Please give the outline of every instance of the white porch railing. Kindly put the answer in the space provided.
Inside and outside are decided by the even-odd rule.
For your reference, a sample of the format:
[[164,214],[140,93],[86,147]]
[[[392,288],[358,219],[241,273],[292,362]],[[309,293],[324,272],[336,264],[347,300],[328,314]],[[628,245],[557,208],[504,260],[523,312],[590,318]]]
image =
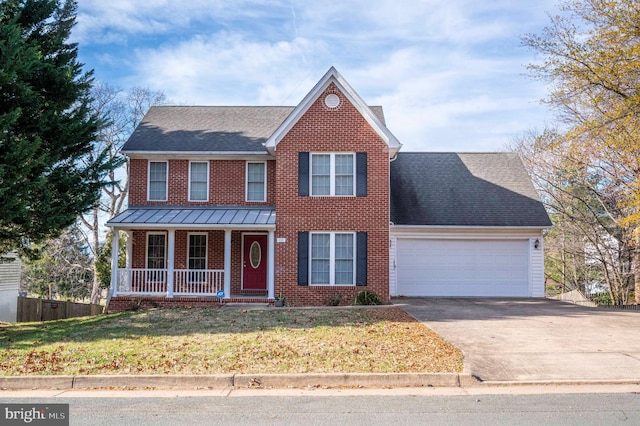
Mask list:
[[123,294],[136,294],[153,295],[166,294],[167,290],[167,269],[123,269],[117,269],[118,276],[117,287],[117,292]]
[[[168,285],[168,269],[145,269],[119,268],[117,271],[117,294],[124,294],[153,295],[167,295],[169,290]],[[173,289],[172,295],[183,296],[207,296],[216,295],[217,291],[224,289],[224,270],[174,270]]]
[[174,289],[173,291],[175,295],[216,295],[217,291],[223,290],[224,284],[224,270],[175,270],[174,281]]

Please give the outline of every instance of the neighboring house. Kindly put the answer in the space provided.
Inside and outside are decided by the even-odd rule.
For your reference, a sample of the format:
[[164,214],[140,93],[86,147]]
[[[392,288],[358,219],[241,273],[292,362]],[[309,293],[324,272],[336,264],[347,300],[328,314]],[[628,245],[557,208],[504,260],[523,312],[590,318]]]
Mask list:
[[19,257],[14,254],[0,256],[0,321],[9,322],[15,322],[17,319],[17,299],[19,294],[19,290],[21,275],[21,262]]
[[127,232],[127,268],[113,268],[111,310],[123,309],[139,296],[153,297],[156,304],[205,304],[214,301],[270,301],[281,294],[295,305],[321,305],[338,295],[349,302],[362,290],[374,291],[386,300],[395,295],[544,297],[542,230],[552,225],[518,157],[514,154],[456,154],[398,153],[402,145],[386,126],[381,107],[368,107],[338,72],[332,67],[296,107],[152,107],[122,149],[130,158],[129,209],[107,222],[112,229]]

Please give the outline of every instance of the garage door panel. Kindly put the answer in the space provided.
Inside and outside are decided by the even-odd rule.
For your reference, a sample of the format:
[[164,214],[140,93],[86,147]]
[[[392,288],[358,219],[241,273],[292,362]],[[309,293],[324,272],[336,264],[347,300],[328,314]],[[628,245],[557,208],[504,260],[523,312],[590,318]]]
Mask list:
[[397,243],[397,294],[407,296],[450,296],[525,297],[529,296],[528,275],[529,255],[528,240],[483,240],[407,239],[398,238]]

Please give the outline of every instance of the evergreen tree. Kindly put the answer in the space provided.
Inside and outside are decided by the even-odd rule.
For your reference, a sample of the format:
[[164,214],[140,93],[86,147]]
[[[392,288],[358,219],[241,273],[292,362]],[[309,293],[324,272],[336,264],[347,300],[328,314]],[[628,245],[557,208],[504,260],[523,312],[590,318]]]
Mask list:
[[75,221],[78,215],[90,208],[98,197],[108,170],[116,166],[104,153],[95,154],[92,148],[99,128],[99,119],[90,107],[91,72],[84,72],[77,58],[77,45],[67,41],[75,21],[77,5],[75,1],[63,0],[2,0],[0,7],[0,254],[16,249],[28,253],[31,245],[58,235]]

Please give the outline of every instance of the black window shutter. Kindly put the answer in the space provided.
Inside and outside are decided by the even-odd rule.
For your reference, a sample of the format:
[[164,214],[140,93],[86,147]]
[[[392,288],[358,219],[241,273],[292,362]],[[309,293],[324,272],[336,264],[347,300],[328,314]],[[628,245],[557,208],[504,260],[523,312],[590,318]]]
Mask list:
[[310,173],[309,162],[309,152],[299,152],[298,165],[298,196],[309,196],[309,177]]
[[356,237],[357,248],[356,271],[356,286],[367,286],[367,256],[368,258],[367,249],[367,232],[357,232]]
[[357,152],[356,155],[356,196],[361,197],[367,197],[367,152]]
[[309,232],[298,232],[298,285],[303,286],[307,286],[309,283],[309,275],[308,271],[309,265]]

